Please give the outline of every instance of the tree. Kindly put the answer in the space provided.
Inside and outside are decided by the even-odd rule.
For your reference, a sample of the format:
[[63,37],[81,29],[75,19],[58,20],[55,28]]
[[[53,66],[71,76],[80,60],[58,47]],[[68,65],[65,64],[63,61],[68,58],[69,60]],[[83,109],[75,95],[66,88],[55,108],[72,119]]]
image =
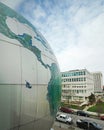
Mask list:
[[95,103],[96,99],[94,94],[92,92],[91,95],[87,98],[89,98],[89,102],[92,104]]

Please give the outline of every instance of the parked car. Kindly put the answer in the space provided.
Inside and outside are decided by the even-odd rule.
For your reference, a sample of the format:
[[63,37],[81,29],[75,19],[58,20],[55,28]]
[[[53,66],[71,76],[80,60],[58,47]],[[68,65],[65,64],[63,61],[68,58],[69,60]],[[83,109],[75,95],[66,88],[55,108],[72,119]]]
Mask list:
[[67,113],[73,113],[75,112],[71,109],[66,107],[62,107],[61,106],[60,111]]
[[104,115],[99,117],[101,118],[99,119],[104,120]]
[[64,114],[59,114],[56,116],[56,120],[59,121],[69,124],[72,124],[73,122],[72,118],[71,117]]
[[77,111],[77,115],[89,117],[90,115],[87,113],[83,111]]
[[97,124],[99,123],[93,122],[90,120],[85,120],[87,119],[81,120],[83,119],[78,119],[76,122],[77,126],[80,128],[87,130],[103,130],[103,127],[102,129],[101,125]]

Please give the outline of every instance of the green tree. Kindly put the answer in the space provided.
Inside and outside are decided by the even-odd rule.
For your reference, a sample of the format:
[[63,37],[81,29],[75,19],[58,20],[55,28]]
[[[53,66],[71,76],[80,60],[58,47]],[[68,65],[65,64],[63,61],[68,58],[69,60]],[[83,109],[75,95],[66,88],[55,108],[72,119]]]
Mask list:
[[89,98],[89,102],[92,104],[95,103],[96,99],[94,94],[92,92],[91,95],[87,98]]

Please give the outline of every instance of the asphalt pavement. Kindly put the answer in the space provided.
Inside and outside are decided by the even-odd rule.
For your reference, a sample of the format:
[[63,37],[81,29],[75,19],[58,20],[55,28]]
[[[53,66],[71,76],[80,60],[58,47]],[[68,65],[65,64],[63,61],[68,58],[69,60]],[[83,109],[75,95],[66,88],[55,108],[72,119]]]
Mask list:
[[[66,124],[61,122],[55,121],[53,126],[54,130],[83,130],[79,128],[76,126],[76,120],[79,119],[86,119],[91,120],[99,124],[103,127],[103,130],[104,130],[104,121],[102,121],[102,120],[90,117],[76,116],[78,115],[72,114],[66,114],[73,118],[73,124],[71,125]],[[60,113],[62,112],[57,112]],[[65,113],[64,112],[64,114],[65,114]]]
[[83,130],[75,126],[71,125],[67,125],[67,124],[56,121],[55,120],[53,127],[54,130]]
[[53,129],[56,130],[83,130],[77,127],[69,126],[65,128],[59,126],[55,126],[54,124]]

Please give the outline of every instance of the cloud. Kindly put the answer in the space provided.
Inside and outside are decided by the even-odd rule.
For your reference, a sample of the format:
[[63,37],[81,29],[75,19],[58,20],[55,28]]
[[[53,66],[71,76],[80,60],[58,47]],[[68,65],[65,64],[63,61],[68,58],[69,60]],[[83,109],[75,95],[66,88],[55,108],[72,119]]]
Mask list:
[[[103,53],[103,46],[104,37],[103,39],[104,29],[103,25],[104,21],[104,16],[103,11],[104,11],[102,3],[101,5],[101,0],[100,2],[96,2],[88,3],[88,1],[84,3],[80,2],[80,1],[75,4],[67,1],[67,3],[62,5],[63,4],[57,4],[51,7],[48,2],[46,7],[50,13],[51,14],[47,14],[44,8],[42,8],[39,4],[38,9],[34,10],[34,18],[36,18],[36,20],[34,20],[33,24],[36,25],[45,37],[51,46],[58,60],[61,70],[61,71],[73,69],[79,69],[86,68],[90,70],[91,71],[102,70],[100,69],[104,70],[103,66],[104,62],[104,61],[98,57],[102,57]],[[40,17],[41,17],[45,18],[45,22],[41,22]],[[36,15],[38,11],[39,16],[36,16]]]
[[79,69],[86,68],[91,71],[102,71],[104,74],[104,59],[103,61],[102,57],[104,54],[104,36],[103,38],[104,30],[104,25],[103,27],[104,19],[104,15],[102,12],[101,14],[96,17],[95,17],[87,22],[78,27],[78,32],[79,34],[77,38],[77,44],[73,44],[73,45],[71,48],[70,46],[60,53],[60,55],[57,55],[57,58],[60,65],[61,71],[73,69]]
[[83,26],[83,28],[81,28],[79,34],[80,32],[80,36],[79,39],[80,43],[84,43],[91,47],[104,45],[103,42],[104,38],[103,33],[104,35],[104,25],[103,27],[104,19],[104,13],[100,14],[99,16],[95,17],[90,21]]
[[104,32],[104,25],[103,27],[104,19],[104,1],[102,0],[96,0],[92,1],[86,0],[87,1],[77,0],[56,0],[58,1],[53,0],[49,1],[50,0],[28,0],[15,0],[15,2],[12,0],[11,1],[5,0],[0,0],[3,2],[14,8],[30,21],[43,35],[51,46],[58,60],[61,71],[73,69],[85,68],[91,71],[95,71],[99,70],[103,71],[104,69],[103,64],[104,66],[104,59],[103,61],[102,57],[104,54],[103,50],[104,46],[104,42],[103,44],[104,38],[103,36]]
[[41,7],[41,6],[37,5],[35,10],[34,8],[33,15],[34,15],[36,19],[40,19],[41,17],[45,17],[45,15],[46,15],[44,11]]

